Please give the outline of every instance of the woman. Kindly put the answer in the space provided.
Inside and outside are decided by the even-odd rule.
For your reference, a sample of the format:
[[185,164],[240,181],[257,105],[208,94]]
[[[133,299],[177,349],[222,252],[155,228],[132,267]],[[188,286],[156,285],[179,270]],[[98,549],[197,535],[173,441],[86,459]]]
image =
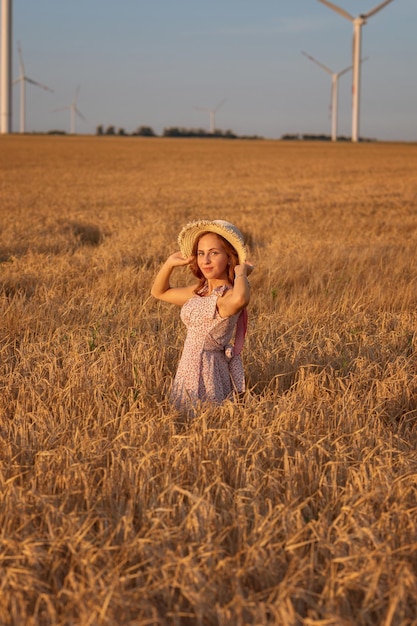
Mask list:
[[[151,294],[158,299],[181,306],[181,318],[187,328],[187,335],[170,396],[173,403],[177,408],[189,408],[200,401],[209,401],[218,405],[235,392],[243,392],[245,388],[244,374],[240,353],[246,328],[246,308],[250,299],[250,289],[248,277],[254,267],[246,261],[246,251],[242,234],[234,225],[222,220],[200,220],[186,225],[179,234],[178,240],[180,251],[170,255],[159,271],[152,287]],[[186,287],[170,287],[170,277],[174,268],[189,265],[198,282]],[[235,331],[235,346],[229,345]]]

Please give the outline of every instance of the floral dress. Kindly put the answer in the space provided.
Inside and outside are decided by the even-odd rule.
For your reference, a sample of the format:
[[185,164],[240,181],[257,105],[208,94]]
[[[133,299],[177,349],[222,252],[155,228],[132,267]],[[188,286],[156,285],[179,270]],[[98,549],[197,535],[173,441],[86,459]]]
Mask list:
[[217,299],[223,295],[230,286],[224,285],[214,289],[211,294],[206,296],[195,295],[182,306],[181,313],[181,318],[187,328],[187,333],[182,354],[174,380],[170,398],[176,408],[186,408],[194,405],[201,401],[208,401],[219,405],[235,391],[239,393],[245,391],[245,384],[243,367],[240,355],[233,356],[229,359],[225,353],[225,349],[231,341],[240,313],[222,319],[217,309]]

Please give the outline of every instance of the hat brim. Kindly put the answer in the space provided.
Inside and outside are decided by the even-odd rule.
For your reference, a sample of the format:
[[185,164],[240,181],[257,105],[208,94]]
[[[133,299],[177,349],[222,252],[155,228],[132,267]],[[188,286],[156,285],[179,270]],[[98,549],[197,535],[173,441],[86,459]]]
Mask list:
[[211,232],[220,235],[230,243],[236,251],[238,256],[239,264],[245,263],[246,259],[246,250],[242,233],[233,225],[228,222],[221,220],[201,220],[187,224],[181,231],[178,237],[178,244],[185,259],[192,255],[193,247],[196,240],[202,233]]

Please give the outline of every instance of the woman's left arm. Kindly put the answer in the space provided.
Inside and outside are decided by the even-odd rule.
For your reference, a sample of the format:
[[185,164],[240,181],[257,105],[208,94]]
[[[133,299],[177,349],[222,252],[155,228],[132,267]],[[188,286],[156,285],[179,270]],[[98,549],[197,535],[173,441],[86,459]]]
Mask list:
[[246,263],[235,266],[235,276],[233,288],[230,292],[226,292],[225,296],[218,299],[217,306],[219,313],[222,317],[229,317],[237,313],[248,305],[250,300],[250,287],[248,279],[248,275],[253,271],[254,266]]

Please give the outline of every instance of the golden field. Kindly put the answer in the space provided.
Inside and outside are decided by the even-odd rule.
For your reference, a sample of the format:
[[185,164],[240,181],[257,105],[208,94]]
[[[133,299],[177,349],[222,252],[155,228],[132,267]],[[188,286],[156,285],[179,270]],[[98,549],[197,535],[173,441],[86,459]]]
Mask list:
[[[1,348],[0,368],[0,625],[5,626],[242,626],[249,625],[318,626],[417,625],[417,261],[417,144],[363,144],[87,137],[5,136],[0,138],[0,264]],[[185,336],[177,309],[149,297],[153,277],[166,256],[176,250],[176,237],[183,224],[197,218],[222,218],[236,223],[246,235],[255,266],[244,359],[249,391],[238,403],[204,408],[191,423],[173,411],[166,399]],[[189,280],[187,270],[178,271],[177,282]]]

